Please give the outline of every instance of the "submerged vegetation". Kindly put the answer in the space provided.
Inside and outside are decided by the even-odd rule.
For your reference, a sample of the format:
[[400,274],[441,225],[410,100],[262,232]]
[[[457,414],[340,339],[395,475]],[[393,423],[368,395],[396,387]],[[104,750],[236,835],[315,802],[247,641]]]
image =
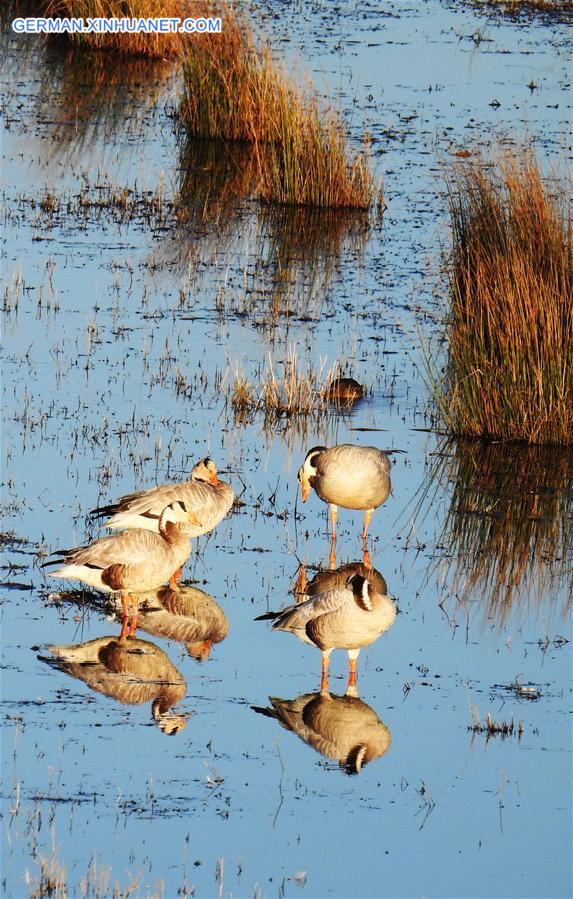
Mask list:
[[447,326],[448,360],[443,384],[435,377],[434,393],[442,425],[452,434],[525,442],[573,444],[573,230],[571,222],[571,194],[566,185],[556,185],[554,194],[543,181],[535,157],[527,153],[519,158],[511,156],[487,166],[484,161],[466,162],[454,170],[449,181],[449,198],[454,244],[449,265],[450,314]]

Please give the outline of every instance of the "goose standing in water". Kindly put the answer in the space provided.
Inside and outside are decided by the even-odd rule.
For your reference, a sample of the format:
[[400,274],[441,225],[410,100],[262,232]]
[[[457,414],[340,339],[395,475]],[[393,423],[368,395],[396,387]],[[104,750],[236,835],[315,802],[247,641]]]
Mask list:
[[189,480],[181,483],[163,484],[150,489],[129,494],[108,505],[92,510],[90,514],[98,518],[112,515],[102,526],[112,529],[121,528],[141,528],[157,532],[159,519],[162,511],[166,506],[176,501],[184,503],[187,509],[196,515],[198,522],[189,533],[194,538],[210,531],[221,521],[231,508],[234,498],[233,490],[229,485],[219,480],[215,463],[208,456],[194,466]]
[[134,607],[129,635],[135,635],[138,613],[138,600],[135,594],[156,589],[173,579],[190,554],[193,529],[201,525],[200,519],[180,501],[166,505],[159,517],[157,533],[142,529],[133,529],[99,539],[86,546],[68,550],[60,550],[54,554],[60,557],[44,564],[48,565],[64,563],[62,567],[50,572],[50,576],[79,580],[104,592],[121,592],[123,614],[122,636],[127,635],[128,607]]
[[303,503],[307,500],[312,487],[323,502],[329,503],[331,522],[331,564],[334,564],[334,546],[336,539],[336,524],[339,506],[346,508],[365,511],[362,535],[363,546],[366,553],[366,535],[374,511],[388,499],[391,491],[390,473],[392,464],[387,454],[374,447],[365,447],[348,444],[342,444],[329,448],[320,446],[310,449],[298,474]]
[[356,688],[356,664],[360,649],[372,643],[393,624],[396,614],[396,608],[390,597],[378,592],[365,576],[355,573],[348,578],[345,585],[318,594],[278,612],[270,612],[260,616],[256,620],[274,619],[273,629],[291,632],[304,642],[318,647],[322,654],[322,669],[321,690],[328,690],[328,670],[330,655],[333,649],[342,648],[348,650],[349,662],[349,672],[348,689]]

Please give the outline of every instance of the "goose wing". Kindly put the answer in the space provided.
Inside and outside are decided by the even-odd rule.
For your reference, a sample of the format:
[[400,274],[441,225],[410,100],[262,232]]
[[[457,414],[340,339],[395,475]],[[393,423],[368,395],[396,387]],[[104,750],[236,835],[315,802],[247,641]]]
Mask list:
[[69,550],[64,554],[64,562],[69,563],[105,569],[115,564],[132,564],[149,560],[157,557],[165,552],[165,542],[158,534],[142,529],[132,529],[119,534],[101,538],[87,546]]
[[279,613],[274,622],[273,628],[289,630],[305,630],[308,623],[328,614],[334,613],[349,603],[353,601],[353,591],[346,587],[339,589],[331,590],[310,597],[295,605],[287,607]]
[[234,495],[230,486],[221,482],[217,486],[197,481],[188,481],[180,483],[163,484],[149,490],[136,492],[123,496],[115,503],[93,510],[91,514],[98,517],[128,513],[151,519],[158,519],[166,506],[176,501],[183,502],[189,511],[201,512],[201,519],[203,523],[214,518],[221,519],[232,506]]
[[116,502],[92,510],[90,514],[96,517],[102,517],[128,511],[148,517],[159,519],[161,513],[165,507],[175,501],[180,499],[179,490],[189,485],[187,484],[170,483],[159,485],[146,491],[138,491],[122,496]]

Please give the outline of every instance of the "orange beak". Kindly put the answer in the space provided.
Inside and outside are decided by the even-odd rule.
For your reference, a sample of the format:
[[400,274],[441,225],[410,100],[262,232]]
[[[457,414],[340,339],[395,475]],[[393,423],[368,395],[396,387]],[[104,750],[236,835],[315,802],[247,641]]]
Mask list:
[[310,486],[305,483],[301,483],[301,489],[302,503],[306,502],[310,493]]
[[214,472],[209,472],[209,479],[212,484],[216,486],[220,483],[216,473]]

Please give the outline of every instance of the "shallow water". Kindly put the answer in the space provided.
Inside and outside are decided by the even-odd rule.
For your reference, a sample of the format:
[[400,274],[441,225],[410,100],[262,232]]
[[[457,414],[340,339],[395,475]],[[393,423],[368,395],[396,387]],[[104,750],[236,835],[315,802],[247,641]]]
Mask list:
[[[448,231],[441,162],[460,149],[489,148],[502,131],[510,140],[529,132],[548,166],[570,159],[570,34],[544,18],[505,21],[476,15],[463,6],[434,2],[379,4],[260,6],[261,27],[289,62],[301,65],[341,104],[354,137],[370,129],[376,173],[384,178],[386,209],[382,226],[305,246],[281,219],[249,202],[236,202],[203,220],[192,203],[206,186],[196,178],[187,223],[176,223],[170,206],[180,186],[180,151],[173,120],[179,81],[154,66],[123,66],[114,82],[97,63],[65,61],[61,49],[10,38],[4,82],[3,192],[4,358],[3,503],[5,539],[3,630],[3,895],[28,896],[43,856],[64,866],[71,896],[89,870],[104,896],[137,880],[140,895],[176,896],[179,889],[205,896],[566,896],[571,894],[571,454],[552,451],[530,456],[520,447],[489,454],[445,444],[430,430],[426,392],[416,366],[423,342],[439,350],[444,293],[438,270]],[[50,646],[70,646],[120,634],[117,619],[106,605],[43,576],[38,553],[82,543],[96,534],[86,515],[96,505],[138,488],[183,476],[208,453],[245,503],[198,543],[184,576],[214,599],[228,619],[228,633],[203,664],[191,657],[182,642],[142,628],[137,637],[154,644],[186,682],[186,695],[172,709],[187,725],[169,738],[152,718],[150,701],[125,705],[47,661]],[[370,525],[369,551],[400,611],[392,628],[358,658],[358,695],[384,749],[354,775],[273,719],[271,700],[310,697],[320,686],[320,653],[254,618],[289,603],[300,560],[313,569],[328,566],[329,543],[325,507],[314,495],[302,506],[295,474],[309,445],[347,441],[393,448],[392,495]],[[237,421],[222,389],[239,365],[251,379],[266,369],[269,353],[278,372],[292,345],[302,361],[329,367],[341,357],[370,393],[351,410],[304,422]],[[361,560],[361,515],[340,512],[337,563]],[[473,705],[480,719],[521,723],[521,736],[471,733]],[[333,653],[330,686],[334,696],[345,694],[346,653]],[[365,710],[347,701],[346,736]],[[116,195],[128,188],[123,211]]]

